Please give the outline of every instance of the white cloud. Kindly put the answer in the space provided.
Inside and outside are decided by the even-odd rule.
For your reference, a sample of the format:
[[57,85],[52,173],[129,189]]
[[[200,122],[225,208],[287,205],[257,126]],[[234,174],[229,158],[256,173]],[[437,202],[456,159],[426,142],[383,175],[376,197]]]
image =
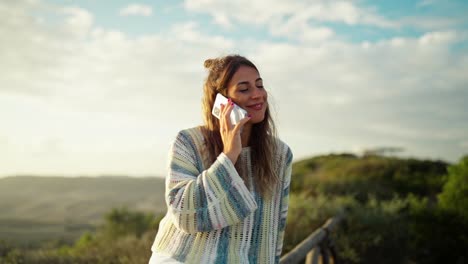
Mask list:
[[63,26],[64,28],[64,32],[75,34],[79,37],[85,37],[90,30],[93,24],[94,20],[93,15],[88,11],[84,9],[76,7],[65,7],[60,10],[63,14],[67,15],[65,22]]
[[313,8],[314,12],[313,12],[311,17],[319,20],[320,21],[327,21],[342,22],[349,25],[356,25],[358,24],[371,25],[384,28],[389,28],[396,27],[396,24],[382,17],[370,9],[364,8],[358,6],[354,3],[350,1],[327,1]]
[[[245,0],[237,1],[227,1],[185,0],[184,5],[187,10],[194,12],[205,13],[213,17],[213,22],[223,27],[231,29],[235,25],[239,23],[252,26],[265,26],[269,29],[271,34],[285,36],[296,40],[301,38],[299,30],[285,31],[285,29],[293,29],[291,25],[298,25],[301,29],[316,28],[324,28],[328,22],[341,23],[351,26],[358,26],[363,25],[392,30],[400,30],[404,28],[433,31],[443,31],[463,24],[465,20],[463,17],[446,17],[426,15],[414,15],[389,19],[378,13],[376,8],[366,6],[358,1],[337,0],[331,1],[320,0],[312,1],[299,0],[286,2],[279,0],[266,1],[268,0],[252,1]],[[420,6],[434,5],[436,1],[420,1]],[[316,40],[318,35],[323,35],[324,31],[307,34],[315,35],[312,39]],[[329,28],[325,38],[330,38],[330,29]]]
[[140,16],[151,16],[153,11],[151,6],[147,5],[139,4],[131,4],[123,8],[119,11],[119,14],[122,16],[129,16],[133,15]]
[[214,19],[216,24],[220,25],[225,28],[229,29],[233,27],[233,26],[230,20],[227,15],[217,13],[219,14],[214,14]]
[[288,39],[298,40],[302,42],[319,42],[330,39],[335,35],[332,29],[322,26],[317,25],[311,26],[309,22],[309,15],[305,13],[298,13],[293,16],[286,21],[280,20],[277,21],[273,20],[270,24],[270,31],[273,36],[282,36],[290,38]]
[[436,4],[437,0],[422,0],[418,2],[417,5],[419,7],[423,7],[432,5]]
[[[394,28],[398,26],[397,24],[384,18],[371,9],[358,6],[355,2],[349,1],[302,1],[286,2],[277,0],[271,1],[264,0],[262,1],[226,1],[186,0],[184,3],[186,8],[191,11],[207,13],[215,18],[215,22],[221,25],[226,25],[225,21],[236,21],[247,24],[262,25],[267,25],[271,29],[281,23],[291,23],[290,21],[300,20],[301,24],[311,22],[338,22],[352,25],[363,24],[386,28]],[[216,18],[222,16],[222,20]]]
[[425,34],[419,38],[419,43],[422,45],[431,45],[444,44],[448,44],[462,40],[465,36],[467,34],[463,33],[460,34],[454,31],[447,31],[443,32],[439,31],[437,32],[430,32]]
[[419,16],[412,16],[408,17],[403,17],[398,20],[398,24],[402,27],[407,26],[405,27],[410,27],[419,29],[432,31],[435,30],[447,30],[448,28],[452,28],[459,24],[463,24],[463,19],[455,17],[435,17],[425,16],[427,17]]
[[[444,140],[459,139],[465,137],[465,133],[463,129],[443,128],[431,128],[431,133],[427,133],[426,129],[421,127],[413,127],[412,124],[399,124],[394,121],[391,123],[376,123],[368,124],[363,128],[388,136],[412,139]],[[417,126],[419,124],[414,124]]]

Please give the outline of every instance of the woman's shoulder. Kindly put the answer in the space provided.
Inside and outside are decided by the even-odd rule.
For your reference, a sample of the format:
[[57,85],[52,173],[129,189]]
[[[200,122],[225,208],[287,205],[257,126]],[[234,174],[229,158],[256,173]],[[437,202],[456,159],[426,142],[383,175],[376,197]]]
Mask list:
[[276,146],[277,158],[281,161],[287,164],[289,164],[291,163],[293,158],[293,154],[291,149],[288,144],[287,144],[282,140],[279,138],[275,137]]
[[175,138],[175,141],[184,142],[184,143],[197,145],[204,144],[205,138],[204,140],[203,131],[203,127],[201,126],[197,126],[195,127],[187,128],[179,130]]
[[197,135],[202,134],[202,131],[203,127],[201,126],[197,126],[195,127],[185,128],[178,131],[177,136],[182,135]]

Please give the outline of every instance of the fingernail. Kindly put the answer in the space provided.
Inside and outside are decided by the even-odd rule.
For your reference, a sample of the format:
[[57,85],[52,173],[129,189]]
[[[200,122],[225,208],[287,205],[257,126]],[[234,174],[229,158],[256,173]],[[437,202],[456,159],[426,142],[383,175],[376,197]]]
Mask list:
[[251,118],[252,117],[251,114],[248,114],[248,117]]
[[231,102],[231,98],[228,98],[228,102]]
[[232,105],[234,105],[234,103],[232,102],[229,103]]

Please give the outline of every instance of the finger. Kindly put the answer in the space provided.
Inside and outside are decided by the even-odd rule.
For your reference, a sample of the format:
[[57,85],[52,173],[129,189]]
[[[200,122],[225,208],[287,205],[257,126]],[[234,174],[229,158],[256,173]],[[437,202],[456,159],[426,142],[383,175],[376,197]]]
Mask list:
[[241,128],[251,119],[251,115],[249,113],[245,118],[241,119],[238,124],[234,127],[233,132],[236,133],[239,131],[240,131]]
[[232,126],[230,120],[230,112],[228,111],[231,106],[229,102],[227,105],[223,104],[220,104],[220,108],[221,108],[219,121],[220,123],[220,131],[221,133],[225,133],[230,130],[231,130]]
[[219,113],[220,126],[223,126],[224,124],[224,119],[226,110],[228,107],[228,106],[224,104],[220,104],[220,115]]
[[223,103],[219,104],[223,107],[221,107],[221,111],[220,115],[224,115],[225,112],[230,105],[231,104],[231,100],[230,97],[226,103]]
[[221,113],[225,115],[228,110],[233,108],[234,107],[234,103],[232,101],[228,101],[224,108],[225,112],[223,113]]
[[232,125],[230,116],[232,111],[234,107],[234,105],[231,101],[225,108],[225,112],[223,113],[224,119],[224,123],[225,123],[227,128],[232,128]]
[[223,111],[226,107],[226,105],[224,104],[220,104],[220,115],[222,115]]

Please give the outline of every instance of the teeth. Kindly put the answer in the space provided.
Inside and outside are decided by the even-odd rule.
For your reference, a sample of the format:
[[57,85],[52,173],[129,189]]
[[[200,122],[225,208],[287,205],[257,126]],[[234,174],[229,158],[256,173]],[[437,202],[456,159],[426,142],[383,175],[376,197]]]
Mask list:
[[249,106],[249,107],[256,108],[261,108],[262,107],[262,103],[258,103],[260,104],[257,104]]

